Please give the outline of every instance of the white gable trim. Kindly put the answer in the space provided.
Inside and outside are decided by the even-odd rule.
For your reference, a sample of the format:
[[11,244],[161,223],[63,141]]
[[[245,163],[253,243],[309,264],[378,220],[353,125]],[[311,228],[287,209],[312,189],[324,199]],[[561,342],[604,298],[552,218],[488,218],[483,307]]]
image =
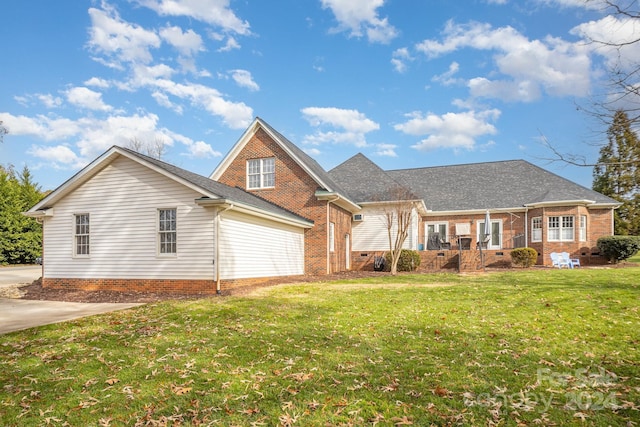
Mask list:
[[282,141],[279,137],[270,130],[269,126],[265,126],[264,122],[257,116],[251,125],[247,129],[225,157],[211,174],[209,178],[213,180],[218,180],[224,173],[241,151],[260,128],[268,134],[307,174],[312,177],[317,184],[331,192],[335,189],[331,188],[307,167],[305,163],[300,160]]
[[120,156],[123,156],[133,161],[177,182],[212,199],[216,199],[220,196],[209,192],[155,165],[116,146],[113,146],[83,169],[56,189],[41,201],[24,214],[35,217],[42,216],[43,208],[55,203],[72,192],[81,185],[90,179]]

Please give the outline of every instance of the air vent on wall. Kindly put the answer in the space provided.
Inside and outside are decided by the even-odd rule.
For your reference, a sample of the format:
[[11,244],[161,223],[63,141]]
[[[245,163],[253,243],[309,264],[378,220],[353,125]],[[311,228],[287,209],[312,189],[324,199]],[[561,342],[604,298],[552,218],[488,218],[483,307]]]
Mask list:
[[353,217],[353,221],[363,221],[363,214],[354,214]]

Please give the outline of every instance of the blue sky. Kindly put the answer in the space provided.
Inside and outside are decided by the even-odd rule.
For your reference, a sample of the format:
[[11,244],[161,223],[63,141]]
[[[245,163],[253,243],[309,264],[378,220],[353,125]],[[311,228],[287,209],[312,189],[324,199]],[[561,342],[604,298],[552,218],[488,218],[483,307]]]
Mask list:
[[[10,132],[0,146],[0,164],[27,165],[44,190],[55,188],[112,145],[129,145],[133,139],[143,144],[165,144],[164,160],[207,177],[256,115],[264,119],[329,170],[360,151],[385,169],[395,169],[523,158],[590,188],[592,170],[542,160],[553,156],[542,141],[543,137],[561,151],[582,154],[590,161],[596,160],[599,149],[592,144],[604,141],[603,129],[576,106],[589,106],[590,97],[602,90],[614,52],[586,42],[590,38],[624,38],[635,30],[605,13],[598,0],[306,0],[172,0],[66,1],[36,0],[4,3],[0,31],[3,46],[0,70],[0,118]],[[633,46],[622,55],[640,57]]]

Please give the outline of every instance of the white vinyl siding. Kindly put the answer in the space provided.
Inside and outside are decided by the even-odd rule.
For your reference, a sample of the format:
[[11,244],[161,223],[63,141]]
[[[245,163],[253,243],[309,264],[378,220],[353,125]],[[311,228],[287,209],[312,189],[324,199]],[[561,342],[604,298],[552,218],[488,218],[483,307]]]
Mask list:
[[159,254],[164,255],[175,255],[177,252],[177,238],[176,209],[158,209],[158,234]]
[[222,280],[233,279],[300,275],[304,274],[304,231],[299,228],[235,212],[231,210],[221,214],[219,238],[220,252],[219,260],[220,275]]
[[[381,207],[370,206],[363,209],[363,221],[352,222],[352,251],[389,251],[389,245],[388,234],[384,209]],[[419,217],[416,211],[413,211],[407,238],[404,243],[403,249],[417,249],[418,234],[419,226]],[[394,240],[397,227],[392,228],[392,238]]]
[[[160,174],[124,157],[119,157],[72,193],[55,204],[53,217],[45,218],[44,231],[46,262],[43,275],[50,278],[108,278],[213,279],[214,210],[197,206],[194,201],[200,194]],[[176,246],[177,256],[158,257],[158,209],[176,206],[176,219],[180,233]],[[72,256],[73,252],[71,234],[73,229],[74,213],[91,212],[91,256],[82,258]]]

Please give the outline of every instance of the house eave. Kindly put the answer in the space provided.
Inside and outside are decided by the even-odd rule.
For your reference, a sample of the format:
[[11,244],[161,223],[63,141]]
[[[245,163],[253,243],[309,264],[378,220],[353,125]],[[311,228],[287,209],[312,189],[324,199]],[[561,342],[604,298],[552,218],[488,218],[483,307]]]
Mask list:
[[550,207],[573,206],[588,206],[596,204],[595,200],[583,199],[575,199],[573,200],[561,200],[542,202],[535,202],[526,204],[523,206],[530,208]]
[[318,200],[329,201],[346,210],[352,213],[356,213],[362,210],[361,206],[351,201],[339,193],[321,190],[315,191],[315,195]]
[[226,209],[248,214],[254,216],[263,218],[290,225],[307,229],[311,228],[315,225],[312,221],[298,220],[262,210],[256,207],[231,200],[223,198],[216,198],[202,197],[194,200],[196,204],[203,207],[215,207],[221,209]]
[[43,218],[48,217],[52,217],[54,213],[54,212],[53,208],[46,207],[38,210],[32,211],[32,210],[24,212],[22,212],[22,215],[32,218],[40,219]]
[[489,214],[506,213],[525,212],[529,209],[526,207],[520,206],[518,207],[501,208],[481,209],[455,210],[447,210],[439,211],[429,210],[425,216],[429,217],[440,216],[454,216],[477,215],[482,215],[486,214],[487,210],[491,213]]
[[382,206],[396,204],[400,202],[408,202],[413,204],[420,215],[424,216],[428,215],[431,211],[427,208],[425,203],[423,199],[411,199],[411,200],[381,201],[361,202],[360,205],[364,207],[367,206]]

